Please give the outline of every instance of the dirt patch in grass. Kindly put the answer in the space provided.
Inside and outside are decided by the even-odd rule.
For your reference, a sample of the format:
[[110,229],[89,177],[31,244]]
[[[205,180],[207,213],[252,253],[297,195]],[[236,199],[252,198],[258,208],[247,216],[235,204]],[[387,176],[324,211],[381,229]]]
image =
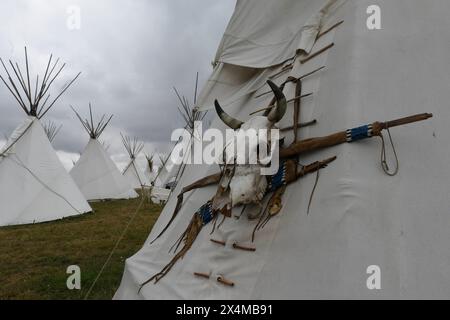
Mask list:
[[[53,222],[29,225],[0,228],[0,299],[83,299],[120,236],[141,202],[139,197],[138,199],[99,202],[90,203],[95,212]],[[89,299],[111,299],[119,285],[122,276],[125,260],[141,248],[162,209],[161,206],[144,201],[129,227],[118,247],[114,252],[109,263],[89,295]],[[69,265],[78,265],[81,269],[81,290],[68,290],[66,284],[67,277],[66,270]]]

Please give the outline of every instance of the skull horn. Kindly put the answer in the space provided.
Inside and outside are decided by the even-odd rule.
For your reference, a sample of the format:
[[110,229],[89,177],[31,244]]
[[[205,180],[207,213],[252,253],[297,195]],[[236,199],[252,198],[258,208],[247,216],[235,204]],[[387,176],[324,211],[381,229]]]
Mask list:
[[270,80],[266,81],[271,88],[274,94],[277,101],[276,103],[276,107],[271,110],[267,117],[270,122],[276,123],[280,121],[282,119],[286,112],[287,107],[287,103],[286,98],[281,89],[271,81]]
[[238,120],[228,115],[221,107],[218,101],[216,99],[215,101],[215,109],[219,117],[226,125],[235,130],[239,129],[244,122]]

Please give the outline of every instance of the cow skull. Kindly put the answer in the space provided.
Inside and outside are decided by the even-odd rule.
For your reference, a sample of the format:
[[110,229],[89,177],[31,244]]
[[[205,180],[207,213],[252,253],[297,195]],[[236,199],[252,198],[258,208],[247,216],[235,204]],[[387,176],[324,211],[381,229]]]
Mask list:
[[[255,164],[250,163],[249,158],[250,154],[257,154],[257,148],[267,146],[250,145],[246,140],[246,144],[238,143],[234,143],[233,146],[237,146],[237,155],[243,154],[245,159],[245,164],[234,164],[234,170],[229,170],[228,175],[225,179],[228,183],[229,189],[228,200],[231,202],[230,207],[236,206],[241,204],[260,203],[266,192],[268,182],[266,177],[260,173],[263,166],[259,161]],[[276,128],[275,124],[281,120],[286,112],[287,104],[286,99],[281,89],[269,80],[267,82],[274,94],[276,99],[276,104],[266,116],[255,116],[244,122],[234,118],[227,114],[221,107],[217,100],[215,102],[215,108],[218,115],[225,124],[236,131],[234,139],[238,138],[240,133],[244,133],[252,130],[257,133],[262,129],[266,129],[268,133],[272,129]],[[229,160],[225,160],[227,165],[229,165]],[[266,141],[269,143],[275,143],[272,141]],[[237,159],[233,158],[233,162]]]

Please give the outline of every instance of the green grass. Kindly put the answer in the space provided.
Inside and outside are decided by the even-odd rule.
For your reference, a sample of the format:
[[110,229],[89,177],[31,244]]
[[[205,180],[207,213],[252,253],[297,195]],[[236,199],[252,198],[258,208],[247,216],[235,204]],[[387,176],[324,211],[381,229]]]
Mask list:
[[[80,216],[47,223],[0,228],[0,299],[83,299],[129,221],[136,210],[141,200],[139,199],[110,201],[90,203],[95,212]],[[145,201],[131,224],[90,294],[88,299],[111,299],[120,283],[123,271],[125,260],[141,248],[161,210],[161,206]],[[67,277],[66,270],[69,265],[78,265],[81,269],[81,290],[68,290],[66,284]]]

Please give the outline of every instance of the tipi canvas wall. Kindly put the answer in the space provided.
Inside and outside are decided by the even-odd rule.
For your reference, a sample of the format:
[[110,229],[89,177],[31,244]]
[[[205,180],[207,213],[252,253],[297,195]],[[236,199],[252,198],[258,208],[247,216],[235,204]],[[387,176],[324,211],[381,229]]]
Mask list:
[[88,143],[79,159],[70,173],[84,195],[89,200],[116,199],[128,199],[138,197],[138,194],[134,191],[127,178],[123,176],[115,164],[105,150],[100,142],[96,139],[91,138]]
[[146,186],[150,186],[150,183],[147,176],[143,171],[137,162],[136,159],[134,159],[130,161],[130,162],[126,167],[123,173],[123,175],[127,178],[131,185],[134,189],[138,189]]

